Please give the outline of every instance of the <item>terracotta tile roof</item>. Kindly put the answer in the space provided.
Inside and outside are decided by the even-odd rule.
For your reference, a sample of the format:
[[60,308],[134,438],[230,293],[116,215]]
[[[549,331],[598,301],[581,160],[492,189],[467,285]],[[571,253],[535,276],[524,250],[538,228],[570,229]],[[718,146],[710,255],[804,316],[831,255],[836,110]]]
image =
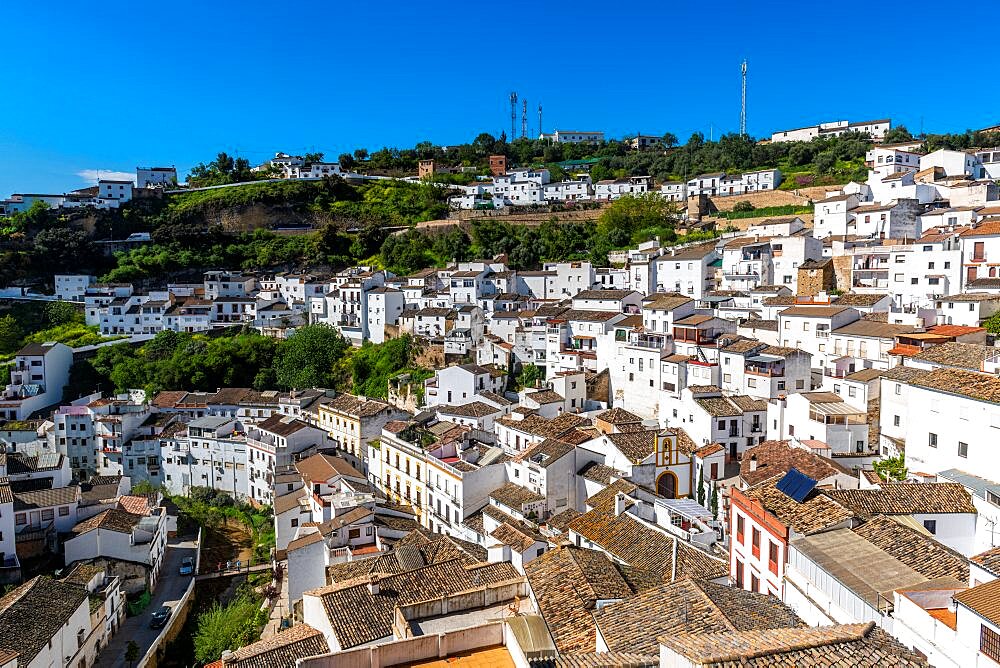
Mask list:
[[488,535],[492,538],[522,554],[532,547],[536,542],[547,543],[546,538],[523,522],[519,522],[512,524],[508,522],[504,522]]
[[295,468],[306,481],[326,481],[338,475],[365,479],[364,475],[352,466],[343,458],[325,454],[316,454],[296,463]]
[[912,383],[926,376],[931,371],[908,366],[898,365],[891,368],[884,374],[884,378],[900,382],[908,383]]
[[976,586],[955,594],[954,599],[972,610],[995,625],[1000,625],[1000,579]]
[[447,405],[437,406],[435,410],[444,415],[463,417],[480,418],[499,413],[501,409],[487,403],[478,401],[475,401],[460,405]]
[[[647,576],[649,580],[659,583],[669,582],[674,575],[678,578],[687,576],[711,579],[725,576],[728,572],[727,564],[707,554],[657,530],[649,527],[627,514],[617,515],[599,510],[592,510],[571,521],[569,529],[606,551],[617,559]],[[677,564],[674,570],[673,551],[676,547],[677,553]]]
[[632,432],[619,432],[606,435],[607,439],[633,463],[638,464],[642,462],[655,452],[656,438],[660,430],[644,430]]
[[572,508],[567,509],[554,515],[547,520],[546,519],[545,525],[553,529],[563,532],[567,529],[569,523],[574,519],[582,514],[580,511]]
[[104,511],[75,525],[72,531],[78,536],[96,529],[104,529],[120,533],[131,534],[133,529],[144,516],[133,514],[117,508],[112,508]]
[[587,419],[573,413],[563,413],[555,418],[548,419],[532,414],[520,420],[509,418],[498,418],[497,423],[528,434],[557,439],[587,422]]
[[717,633],[760,629],[802,627],[803,623],[793,611],[776,598],[706,581],[686,578],[671,584],[663,584],[624,601],[604,606],[594,613],[594,619],[610,651],[633,651],[652,655],[660,650],[657,637],[679,633]]
[[[613,513],[615,508],[615,499],[618,493],[622,493],[629,496],[636,491],[637,486],[630,482],[624,479],[617,479],[585,500],[585,504],[588,508]],[[631,505],[635,502],[630,499],[628,503]]]
[[225,662],[221,660],[208,664],[206,668],[282,668],[292,668],[298,659],[330,653],[330,649],[322,633],[306,624],[297,624],[266,639],[250,644],[235,651],[230,659]]
[[[331,585],[306,592],[305,595],[319,596],[334,636],[343,650],[393,635],[394,607],[432,599],[484,586],[523,579],[510,563],[468,564],[459,558],[446,561],[388,576],[369,576],[361,582],[353,581]],[[377,590],[374,594],[369,587],[371,581],[377,582]]]
[[822,318],[833,317],[850,307],[833,305],[827,306],[802,306],[795,306],[782,310],[779,315],[782,317],[796,316],[801,317],[813,317]]
[[544,500],[543,497],[522,486],[509,482],[489,494],[489,498],[495,500],[499,503],[510,508],[520,511],[524,505]]
[[913,668],[927,666],[926,661],[875,626],[874,621],[864,624],[839,625],[802,628],[756,630],[709,634],[692,634],[684,633],[662,636],[660,642],[695,665],[706,668],[794,666],[798,668],[835,668],[850,666],[854,668],[872,668],[890,666],[894,668]]
[[592,652],[596,650],[596,627],[592,614],[598,600],[624,599],[632,595],[632,590],[612,560],[602,552],[571,547],[560,547],[549,551],[525,565],[524,571],[559,653]]
[[551,390],[541,390],[534,392],[526,393],[526,397],[541,405],[552,403],[560,403],[565,401],[564,397]]
[[155,501],[146,496],[136,495],[124,495],[118,498],[118,507],[126,512],[137,515],[148,516],[150,511],[151,503]]
[[293,509],[299,507],[299,500],[309,497],[309,491],[305,486],[300,489],[275,497],[273,508],[274,514],[279,515]]
[[877,293],[873,294],[869,293],[863,294],[851,293],[841,295],[837,298],[835,303],[840,306],[863,307],[870,307],[885,299],[889,295],[882,293]]
[[850,471],[831,460],[817,455],[806,449],[791,445],[789,441],[769,440],[747,449],[742,458],[740,474],[746,484],[752,486],[777,476],[782,476],[794,467],[800,472],[818,481],[840,474],[850,475]]
[[914,355],[913,358],[939,365],[959,368],[974,371],[982,371],[984,360],[988,357],[1000,353],[1000,348],[972,343],[947,342],[942,344],[926,348]]
[[973,227],[964,229],[959,235],[963,237],[1000,235],[1000,221],[993,221],[989,222],[983,222]]
[[968,292],[946,296],[938,297],[936,301],[943,302],[985,302],[1000,301],[1000,294],[992,293],[985,293],[981,292],[977,293]]
[[612,475],[623,478],[624,474],[613,467],[595,462],[591,462],[586,465],[577,472],[579,475],[588,480],[606,485],[610,484]]
[[516,457],[515,459],[519,461],[528,461],[543,468],[547,468],[575,450],[573,446],[567,443],[553,439],[546,439],[533,445]]
[[390,404],[384,402],[371,399],[367,399],[363,400],[356,396],[348,393],[344,393],[338,395],[326,405],[329,409],[354,417],[366,418],[375,416],[382,412],[391,410]]
[[306,422],[297,418],[279,413],[275,413],[256,426],[258,430],[285,437],[310,427]]
[[964,396],[978,400],[993,403],[1000,403],[1000,380],[994,376],[960,369],[943,367],[935,369],[913,381],[913,385],[920,386]]
[[824,490],[824,494],[863,517],[869,518],[878,515],[947,514],[961,514],[977,512],[965,487],[958,483],[896,483],[884,482],[880,489]]
[[854,517],[854,512],[827,496],[815,490],[807,496],[803,502],[798,503],[775,487],[780,477],[774,477],[742,493],[750,499],[759,503],[768,512],[800,534],[807,535],[827,529],[849,521]]
[[39,509],[71,504],[80,500],[80,488],[76,486],[67,486],[69,487],[52,488],[18,491],[13,491],[14,510],[18,511]]
[[589,652],[574,654],[562,654],[554,659],[550,660],[552,668],[659,668],[659,655],[644,655],[628,652]]
[[172,408],[183,399],[187,392],[182,390],[178,390],[176,391],[161,391],[152,400],[151,405],[156,408]]
[[925,534],[902,524],[887,516],[877,516],[852,530],[881,549],[929,579],[950,577],[966,583],[969,578],[969,560]]
[[615,425],[626,423],[640,423],[643,419],[631,412],[619,407],[613,407],[597,415],[596,418],[610,424]]
[[649,295],[643,299],[642,306],[646,309],[671,311],[679,307],[692,301],[692,298],[675,292],[667,292],[665,293],[654,293]]
[[970,561],[976,564],[997,576],[1000,577],[1000,547],[995,547],[971,557]]
[[76,611],[87,601],[88,593],[84,587],[38,575],[0,598],[0,649],[18,652],[18,664],[28,666],[69,621]]
[[832,331],[833,335],[875,338],[891,339],[897,336],[915,331],[914,326],[894,324],[862,318]]

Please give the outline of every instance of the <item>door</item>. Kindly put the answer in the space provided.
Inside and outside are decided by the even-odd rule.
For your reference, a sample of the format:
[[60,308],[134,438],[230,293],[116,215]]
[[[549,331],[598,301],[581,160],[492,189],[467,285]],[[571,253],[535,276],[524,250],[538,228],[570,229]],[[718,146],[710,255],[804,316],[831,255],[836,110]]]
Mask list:
[[35,527],[40,526],[40,511],[31,511],[29,515],[29,525]]

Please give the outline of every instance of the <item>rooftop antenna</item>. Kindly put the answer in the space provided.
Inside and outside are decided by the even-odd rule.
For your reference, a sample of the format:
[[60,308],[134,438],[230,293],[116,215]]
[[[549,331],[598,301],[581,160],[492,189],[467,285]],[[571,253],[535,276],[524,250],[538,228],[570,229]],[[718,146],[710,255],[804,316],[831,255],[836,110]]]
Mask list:
[[540,138],[543,132],[542,117],[542,106],[540,103],[538,106],[538,134]]
[[527,131],[527,103],[526,99],[522,99],[522,114],[521,137],[526,139]]
[[741,137],[746,136],[746,93],[747,71],[747,62],[745,58],[741,65],[742,82],[741,91],[741,104],[740,127],[740,131]]
[[518,98],[517,92],[511,92],[509,97],[511,109],[511,140],[516,139],[516,109]]

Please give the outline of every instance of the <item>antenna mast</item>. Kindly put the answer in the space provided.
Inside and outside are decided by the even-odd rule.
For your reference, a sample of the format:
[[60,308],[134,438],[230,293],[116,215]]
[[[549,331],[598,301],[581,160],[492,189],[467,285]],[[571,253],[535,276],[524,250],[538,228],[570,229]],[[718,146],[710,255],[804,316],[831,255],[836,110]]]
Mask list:
[[741,97],[740,133],[741,137],[746,136],[746,94],[747,72],[747,62],[745,59],[741,65],[742,80]]
[[542,118],[542,106],[540,103],[538,106],[538,134],[540,138],[543,133]]
[[527,103],[526,99],[522,99],[522,114],[521,137],[526,139],[527,131]]
[[516,109],[518,98],[517,92],[511,92],[509,97],[511,109],[511,142],[516,138]]

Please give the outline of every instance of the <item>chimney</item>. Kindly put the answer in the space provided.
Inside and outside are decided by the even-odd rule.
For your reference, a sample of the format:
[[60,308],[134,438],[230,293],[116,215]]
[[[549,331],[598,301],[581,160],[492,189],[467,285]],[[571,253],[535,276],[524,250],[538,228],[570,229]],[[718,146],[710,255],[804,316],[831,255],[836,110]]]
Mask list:
[[377,576],[373,575],[370,578],[368,585],[369,592],[373,595],[378,595],[380,590],[379,585],[379,580]]
[[221,658],[223,665],[230,665],[235,663],[236,659],[235,654],[230,650],[226,650],[222,652]]
[[756,453],[750,457],[749,466],[749,471],[754,472],[757,467],[757,458]]
[[627,498],[625,494],[618,492],[615,497],[615,515],[618,516],[622,515],[625,511]]

